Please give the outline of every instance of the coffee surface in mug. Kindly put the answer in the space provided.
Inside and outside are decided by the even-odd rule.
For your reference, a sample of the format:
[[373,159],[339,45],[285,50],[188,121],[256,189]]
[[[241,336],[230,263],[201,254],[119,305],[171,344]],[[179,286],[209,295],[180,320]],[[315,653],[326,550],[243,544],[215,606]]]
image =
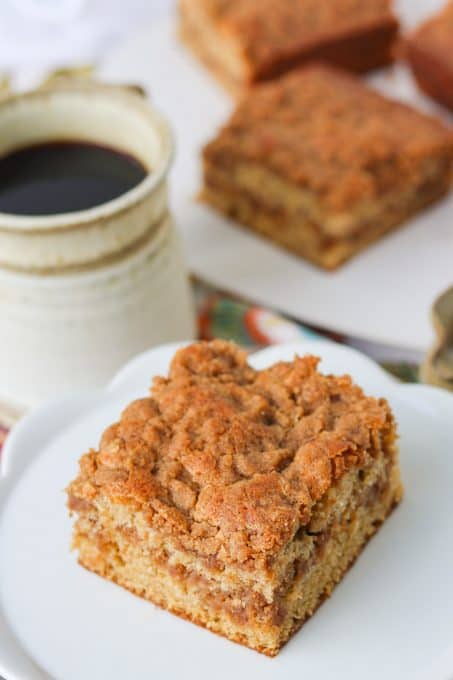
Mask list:
[[0,212],[28,216],[51,215],[88,209],[102,204],[118,197],[130,190],[142,181],[148,173],[145,167],[131,155],[115,149],[81,141],[56,141],[26,147],[9,153],[0,158]]

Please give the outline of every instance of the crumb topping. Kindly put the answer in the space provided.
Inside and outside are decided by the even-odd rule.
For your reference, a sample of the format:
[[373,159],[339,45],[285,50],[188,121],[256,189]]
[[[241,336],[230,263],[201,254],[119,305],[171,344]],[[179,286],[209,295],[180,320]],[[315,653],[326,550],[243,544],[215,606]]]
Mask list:
[[217,23],[220,30],[226,31],[234,37],[240,46],[245,56],[255,67],[264,68],[269,64],[305,47],[315,44],[327,37],[344,33],[353,33],[365,26],[386,22],[396,23],[392,10],[392,0],[330,0],[326,1],[314,0],[201,0],[201,3]]
[[248,365],[245,354],[234,345],[223,341],[194,344],[177,352],[172,362],[168,378],[159,377],[154,380],[150,397],[136,401],[126,408],[118,422],[107,429],[101,439],[98,450],[92,450],[81,458],[79,477],[69,486],[70,508],[77,512],[85,510],[96,498],[102,496],[142,513],[151,526],[178,537],[184,547],[226,561],[246,562],[255,558],[275,555],[294,535],[299,528],[309,523],[314,505],[351,466],[362,463],[385,437],[393,436],[393,418],[387,402],[369,397],[346,376],[323,375],[317,371],[318,358],[308,356],[257,371]]
[[442,61],[448,63],[453,70],[453,0],[450,0],[442,11],[434,17],[423,24],[415,32],[409,40],[419,47],[437,55]]
[[453,165],[453,133],[438,121],[403,104],[387,99],[365,86],[360,79],[326,66],[311,65],[270,83],[254,87],[244,98],[228,123],[214,140],[204,148],[205,163],[227,167],[246,162],[262,165],[293,184],[315,193],[327,211],[335,212],[345,210],[415,182],[421,171],[421,160],[433,156]]

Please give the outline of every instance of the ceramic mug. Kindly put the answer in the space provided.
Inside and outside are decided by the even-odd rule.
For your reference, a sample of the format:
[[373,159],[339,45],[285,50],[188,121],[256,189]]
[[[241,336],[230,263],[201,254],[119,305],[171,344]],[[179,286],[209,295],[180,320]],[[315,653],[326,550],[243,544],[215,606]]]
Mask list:
[[120,197],[88,210],[49,216],[26,217],[0,213],[0,397],[20,407],[35,405],[43,399],[69,391],[102,385],[132,356],[154,345],[194,337],[194,318],[189,284],[178,235],[168,209],[167,178],[173,155],[173,139],[167,123],[137,90],[64,80],[35,91],[10,97],[0,102],[0,155],[37,143],[70,140],[91,142],[115,148],[136,157],[149,172],[142,182]]

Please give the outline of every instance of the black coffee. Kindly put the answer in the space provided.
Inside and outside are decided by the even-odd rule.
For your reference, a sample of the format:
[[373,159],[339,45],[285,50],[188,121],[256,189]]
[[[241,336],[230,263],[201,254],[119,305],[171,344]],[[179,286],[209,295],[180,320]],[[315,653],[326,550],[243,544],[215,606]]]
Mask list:
[[114,149],[83,142],[74,141],[45,143],[18,150],[0,158],[0,212],[21,215],[50,215],[87,209],[101,204],[118,197],[134,187],[147,175],[146,169],[133,157]]

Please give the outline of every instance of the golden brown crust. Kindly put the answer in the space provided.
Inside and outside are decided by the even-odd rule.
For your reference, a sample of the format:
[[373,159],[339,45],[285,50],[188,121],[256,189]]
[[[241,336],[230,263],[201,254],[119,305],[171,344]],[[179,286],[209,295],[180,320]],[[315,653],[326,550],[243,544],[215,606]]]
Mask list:
[[453,110],[453,0],[451,0],[440,13],[420,26],[406,41],[408,58],[418,82],[422,89],[428,94]]
[[[315,0],[204,0],[185,0],[184,12],[190,12],[192,5],[206,14],[220,35],[229,37],[242,56],[247,74],[247,78],[250,82],[273,76],[285,70],[298,58],[316,56],[319,51],[327,48],[326,59],[329,55],[329,45],[333,50],[331,57],[341,59],[343,48],[349,42],[349,63],[344,65],[357,70],[364,70],[389,61],[391,44],[398,31],[398,23],[393,11],[393,3],[389,0],[330,0],[326,3]],[[361,34],[367,34],[371,42],[375,32],[381,32],[382,36],[376,44],[374,54],[370,56],[370,50],[354,50],[354,42]],[[336,43],[341,46],[338,54],[335,48]]]
[[368,88],[357,78],[326,66],[313,65],[296,71],[273,82],[255,87],[243,99],[228,123],[204,150],[206,173],[210,167],[233,168],[242,163],[253,163],[264,167],[291,184],[309,192],[329,215],[352,210],[355,206],[374,200],[408,186],[416,186],[421,164],[425,159],[434,158],[451,168],[453,159],[453,134],[437,120],[422,114],[405,105],[385,98]]
[[[349,377],[324,376],[317,371],[317,358],[307,356],[257,372],[247,364],[246,355],[231,343],[215,341],[210,343],[197,343],[177,352],[172,362],[168,378],[155,378],[150,397],[132,403],[123,413],[120,421],[106,430],[96,451],[92,450],[81,459],[79,476],[69,487],[70,505],[76,512],[79,504],[89,504],[101,496],[141,511],[150,525],[180,539],[183,546],[205,556],[214,555],[220,560],[245,563],[258,557],[274,556],[299,528],[309,523],[314,505],[343,474],[371,451],[381,448],[376,443],[394,437],[394,422],[388,403],[364,395]],[[389,456],[393,446],[387,446]]]

